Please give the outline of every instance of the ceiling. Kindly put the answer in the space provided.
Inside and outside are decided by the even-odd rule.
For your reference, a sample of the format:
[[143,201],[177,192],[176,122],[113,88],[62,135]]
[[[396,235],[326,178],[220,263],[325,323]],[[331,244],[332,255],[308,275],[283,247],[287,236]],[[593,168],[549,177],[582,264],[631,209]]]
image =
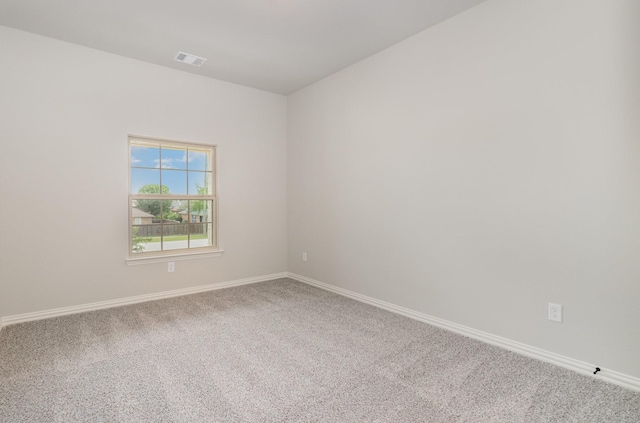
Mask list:
[[[478,4],[484,0],[181,0],[0,0],[0,25],[6,26],[176,69],[285,95],[304,87]],[[179,50],[209,59],[199,68],[173,61]]]

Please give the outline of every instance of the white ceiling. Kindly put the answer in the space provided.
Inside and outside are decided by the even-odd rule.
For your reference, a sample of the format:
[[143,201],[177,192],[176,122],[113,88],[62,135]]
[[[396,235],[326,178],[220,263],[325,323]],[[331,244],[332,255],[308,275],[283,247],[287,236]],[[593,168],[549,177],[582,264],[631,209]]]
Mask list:
[[[0,0],[0,24],[136,59],[276,93],[289,94],[478,4],[484,0],[162,0]],[[172,61],[179,50],[207,58],[207,62],[200,68]]]

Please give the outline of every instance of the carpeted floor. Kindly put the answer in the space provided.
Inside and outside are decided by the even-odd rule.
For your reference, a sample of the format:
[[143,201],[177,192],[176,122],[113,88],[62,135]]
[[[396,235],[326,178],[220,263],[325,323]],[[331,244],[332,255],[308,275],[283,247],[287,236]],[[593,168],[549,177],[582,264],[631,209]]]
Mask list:
[[513,353],[287,279],[229,289],[10,326],[0,332],[0,422],[12,422],[435,422],[640,422],[640,394]]

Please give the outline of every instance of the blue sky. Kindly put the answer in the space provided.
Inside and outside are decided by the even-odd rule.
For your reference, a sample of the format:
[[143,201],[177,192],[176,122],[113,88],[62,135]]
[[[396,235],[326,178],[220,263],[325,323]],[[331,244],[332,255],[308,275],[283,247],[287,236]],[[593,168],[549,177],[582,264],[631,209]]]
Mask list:
[[208,164],[208,151],[189,150],[187,155],[187,149],[162,148],[149,146],[139,146],[131,145],[131,193],[137,193],[142,186],[149,184],[159,184],[162,179],[162,185],[168,186],[170,194],[198,194],[196,185],[204,186],[207,178],[209,178],[209,186],[211,186],[211,173]]

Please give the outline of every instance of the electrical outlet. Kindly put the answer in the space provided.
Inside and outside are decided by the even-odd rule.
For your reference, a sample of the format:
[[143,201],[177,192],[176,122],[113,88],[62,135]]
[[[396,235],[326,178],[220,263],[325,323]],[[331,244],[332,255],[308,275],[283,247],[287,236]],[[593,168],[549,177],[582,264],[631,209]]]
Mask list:
[[562,322],[562,305],[558,304],[550,303],[548,305],[548,319],[552,321],[558,322]]
[[306,252],[302,252],[302,261],[306,262],[307,260],[307,254]]
[[175,262],[168,262],[168,272],[174,272],[175,270]]

